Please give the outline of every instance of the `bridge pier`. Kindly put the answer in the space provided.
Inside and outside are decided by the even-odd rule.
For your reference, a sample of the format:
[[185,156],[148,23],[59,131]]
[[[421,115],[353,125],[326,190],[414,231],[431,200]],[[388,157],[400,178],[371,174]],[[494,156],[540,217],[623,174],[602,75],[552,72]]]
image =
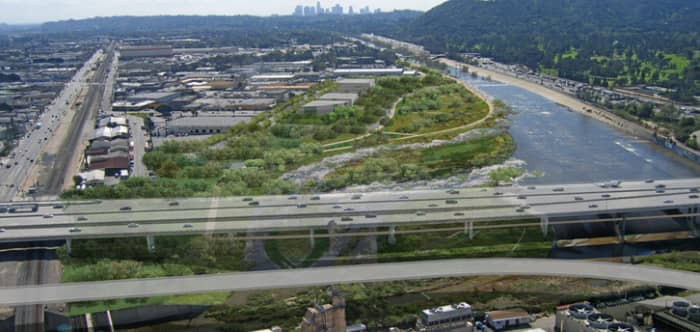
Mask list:
[[70,256],[72,253],[72,239],[66,239],[66,246],[67,254]]
[[151,253],[153,253],[155,249],[155,243],[154,236],[152,235],[148,235],[146,236],[148,252]]
[[[691,233],[696,237],[700,237],[700,225],[698,225],[698,216],[693,216],[688,218],[688,223]],[[694,207],[689,209],[689,213],[696,214],[698,213],[698,207]]]
[[466,221],[464,224],[464,233],[468,234],[470,240],[474,239],[474,228],[473,221]]
[[623,215],[619,214],[615,217],[619,218],[623,218],[622,219],[621,221],[616,221],[615,224],[615,232],[619,241],[623,243],[624,243],[625,239],[626,227],[625,217]]
[[548,235],[549,223],[549,217],[547,216],[542,216],[540,220],[540,227],[542,232],[544,236],[546,236]]
[[309,234],[310,245],[312,249],[315,248],[315,243],[314,230],[312,229],[310,229]]
[[392,245],[396,243],[396,238],[395,231],[396,233],[395,226],[393,225],[391,226],[389,226],[389,231],[388,240],[389,244],[393,244]]

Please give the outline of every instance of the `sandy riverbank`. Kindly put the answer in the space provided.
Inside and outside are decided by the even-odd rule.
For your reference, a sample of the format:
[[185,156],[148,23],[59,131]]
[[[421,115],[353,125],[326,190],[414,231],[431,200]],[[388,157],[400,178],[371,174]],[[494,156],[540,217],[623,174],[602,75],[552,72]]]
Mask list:
[[483,77],[488,77],[492,80],[504,83],[524,89],[542,96],[547,99],[572,110],[586,115],[616,127],[632,135],[649,138],[653,135],[653,131],[637,124],[624,119],[608,111],[584,102],[574,97],[532,82],[512,76],[479,67],[470,65],[447,59],[441,59],[440,61],[452,67],[461,68],[468,65],[469,71]]

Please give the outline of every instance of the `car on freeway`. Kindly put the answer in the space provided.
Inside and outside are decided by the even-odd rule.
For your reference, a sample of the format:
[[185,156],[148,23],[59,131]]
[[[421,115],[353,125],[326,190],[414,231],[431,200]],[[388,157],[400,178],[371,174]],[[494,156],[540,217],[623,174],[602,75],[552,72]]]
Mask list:
[[138,228],[139,226],[139,224],[135,223],[130,223],[126,226],[129,228]]

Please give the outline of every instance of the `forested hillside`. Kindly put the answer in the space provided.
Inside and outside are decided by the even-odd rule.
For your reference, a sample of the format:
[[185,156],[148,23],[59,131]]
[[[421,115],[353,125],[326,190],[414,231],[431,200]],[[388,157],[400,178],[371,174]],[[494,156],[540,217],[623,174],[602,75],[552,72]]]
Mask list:
[[691,0],[451,0],[433,9],[414,21],[411,26],[395,33],[396,37],[413,41],[423,45],[434,51],[478,52],[504,62],[524,64],[560,76],[598,84],[652,84],[679,89],[676,98],[689,99],[700,92],[700,1]]

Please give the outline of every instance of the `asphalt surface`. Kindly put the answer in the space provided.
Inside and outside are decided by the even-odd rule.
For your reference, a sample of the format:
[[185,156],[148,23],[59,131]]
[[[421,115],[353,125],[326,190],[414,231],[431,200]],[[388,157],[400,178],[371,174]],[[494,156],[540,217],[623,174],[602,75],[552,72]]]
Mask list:
[[[597,184],[579,184],[552,186],[488,188],[462,188],[455,192],[439,190],[353,194],[326,194],[322,195],[170,199],[111,200],[87,202],[42,203],[37,212],[0,214],[0,242],[78,238],[135,237],[150,235],[196,234],[220,232],[255,232],[327,229],[331,220],[339,227],[363,227],[452,224],[473,221],[481,222],[488,221],[538,220],[543,217],[556,218],[588,216],[595,220],[600,215],[614,215],[618,213],[672,211],[687,213],[689,208],[700,206],[700,179],[655,181],[654,183],[625,182],[618,188],[603,188]],[[663,193],[656,192],[659,185],[666,186]]]
[[77,96],[81,88],[86,84],[85,79],[91,66],[97,61],[99,50],[74,76],[70,82],[66,83],[63,89],[52,103],[40,116],[38,120],[43,126],[39,129],[33,128],[28,135],[20,140],[17,146],[10,155],[15,155],[8,159],[9,169],[4,164],[0,169],[0,201],[11,201],[16,198],[32,166],[39,162],[42,153],[48,143],[52,139],[61,119],[66,113],[68,106]]
[[84,130],[87,120],[91,118],[91,114],[95,115],[98,111],[105,103],[105,83],[112,67],[114,54],[113,49],[113,45],[106,51],[106,59],[100,63],[91,81],[92,85],[89,86],[88,92],[72,123],[69,131],[69,135],[62,146],[61,150],[57,154],[46,185],[42,187],[41,194],[46,195],[58,195],[63,192],[64,182],[68,175],[75,171],[70,166],[75,153],[80,153],[76,148],[80,145]]
[[143,157],[145,154],[146,140],[145,131],[143,130],[144,122],[142,118],[135,116],[127,116],[129,124],[132,142],[134,142],[133,153],[133,158],[134,164],[131,176],[144,177],[148,176],[148,172],[147,169],[143,163]]
[[700,273],[680,271],[648,266],[585,261],[534,259],[458,259],[400,263],[370,264],[347,266],[252,272],[194,276],[62,284],[0,289],[0,305],[26,305],[38,303],[73,302],[145,297],[224,291],[234,291],[291,288],[353,283],[427,279],[446,277],[459,277],[483,275],[526,275],[579,277],[639,282],[655,285],[662,285],[694,290],[700,289]]

